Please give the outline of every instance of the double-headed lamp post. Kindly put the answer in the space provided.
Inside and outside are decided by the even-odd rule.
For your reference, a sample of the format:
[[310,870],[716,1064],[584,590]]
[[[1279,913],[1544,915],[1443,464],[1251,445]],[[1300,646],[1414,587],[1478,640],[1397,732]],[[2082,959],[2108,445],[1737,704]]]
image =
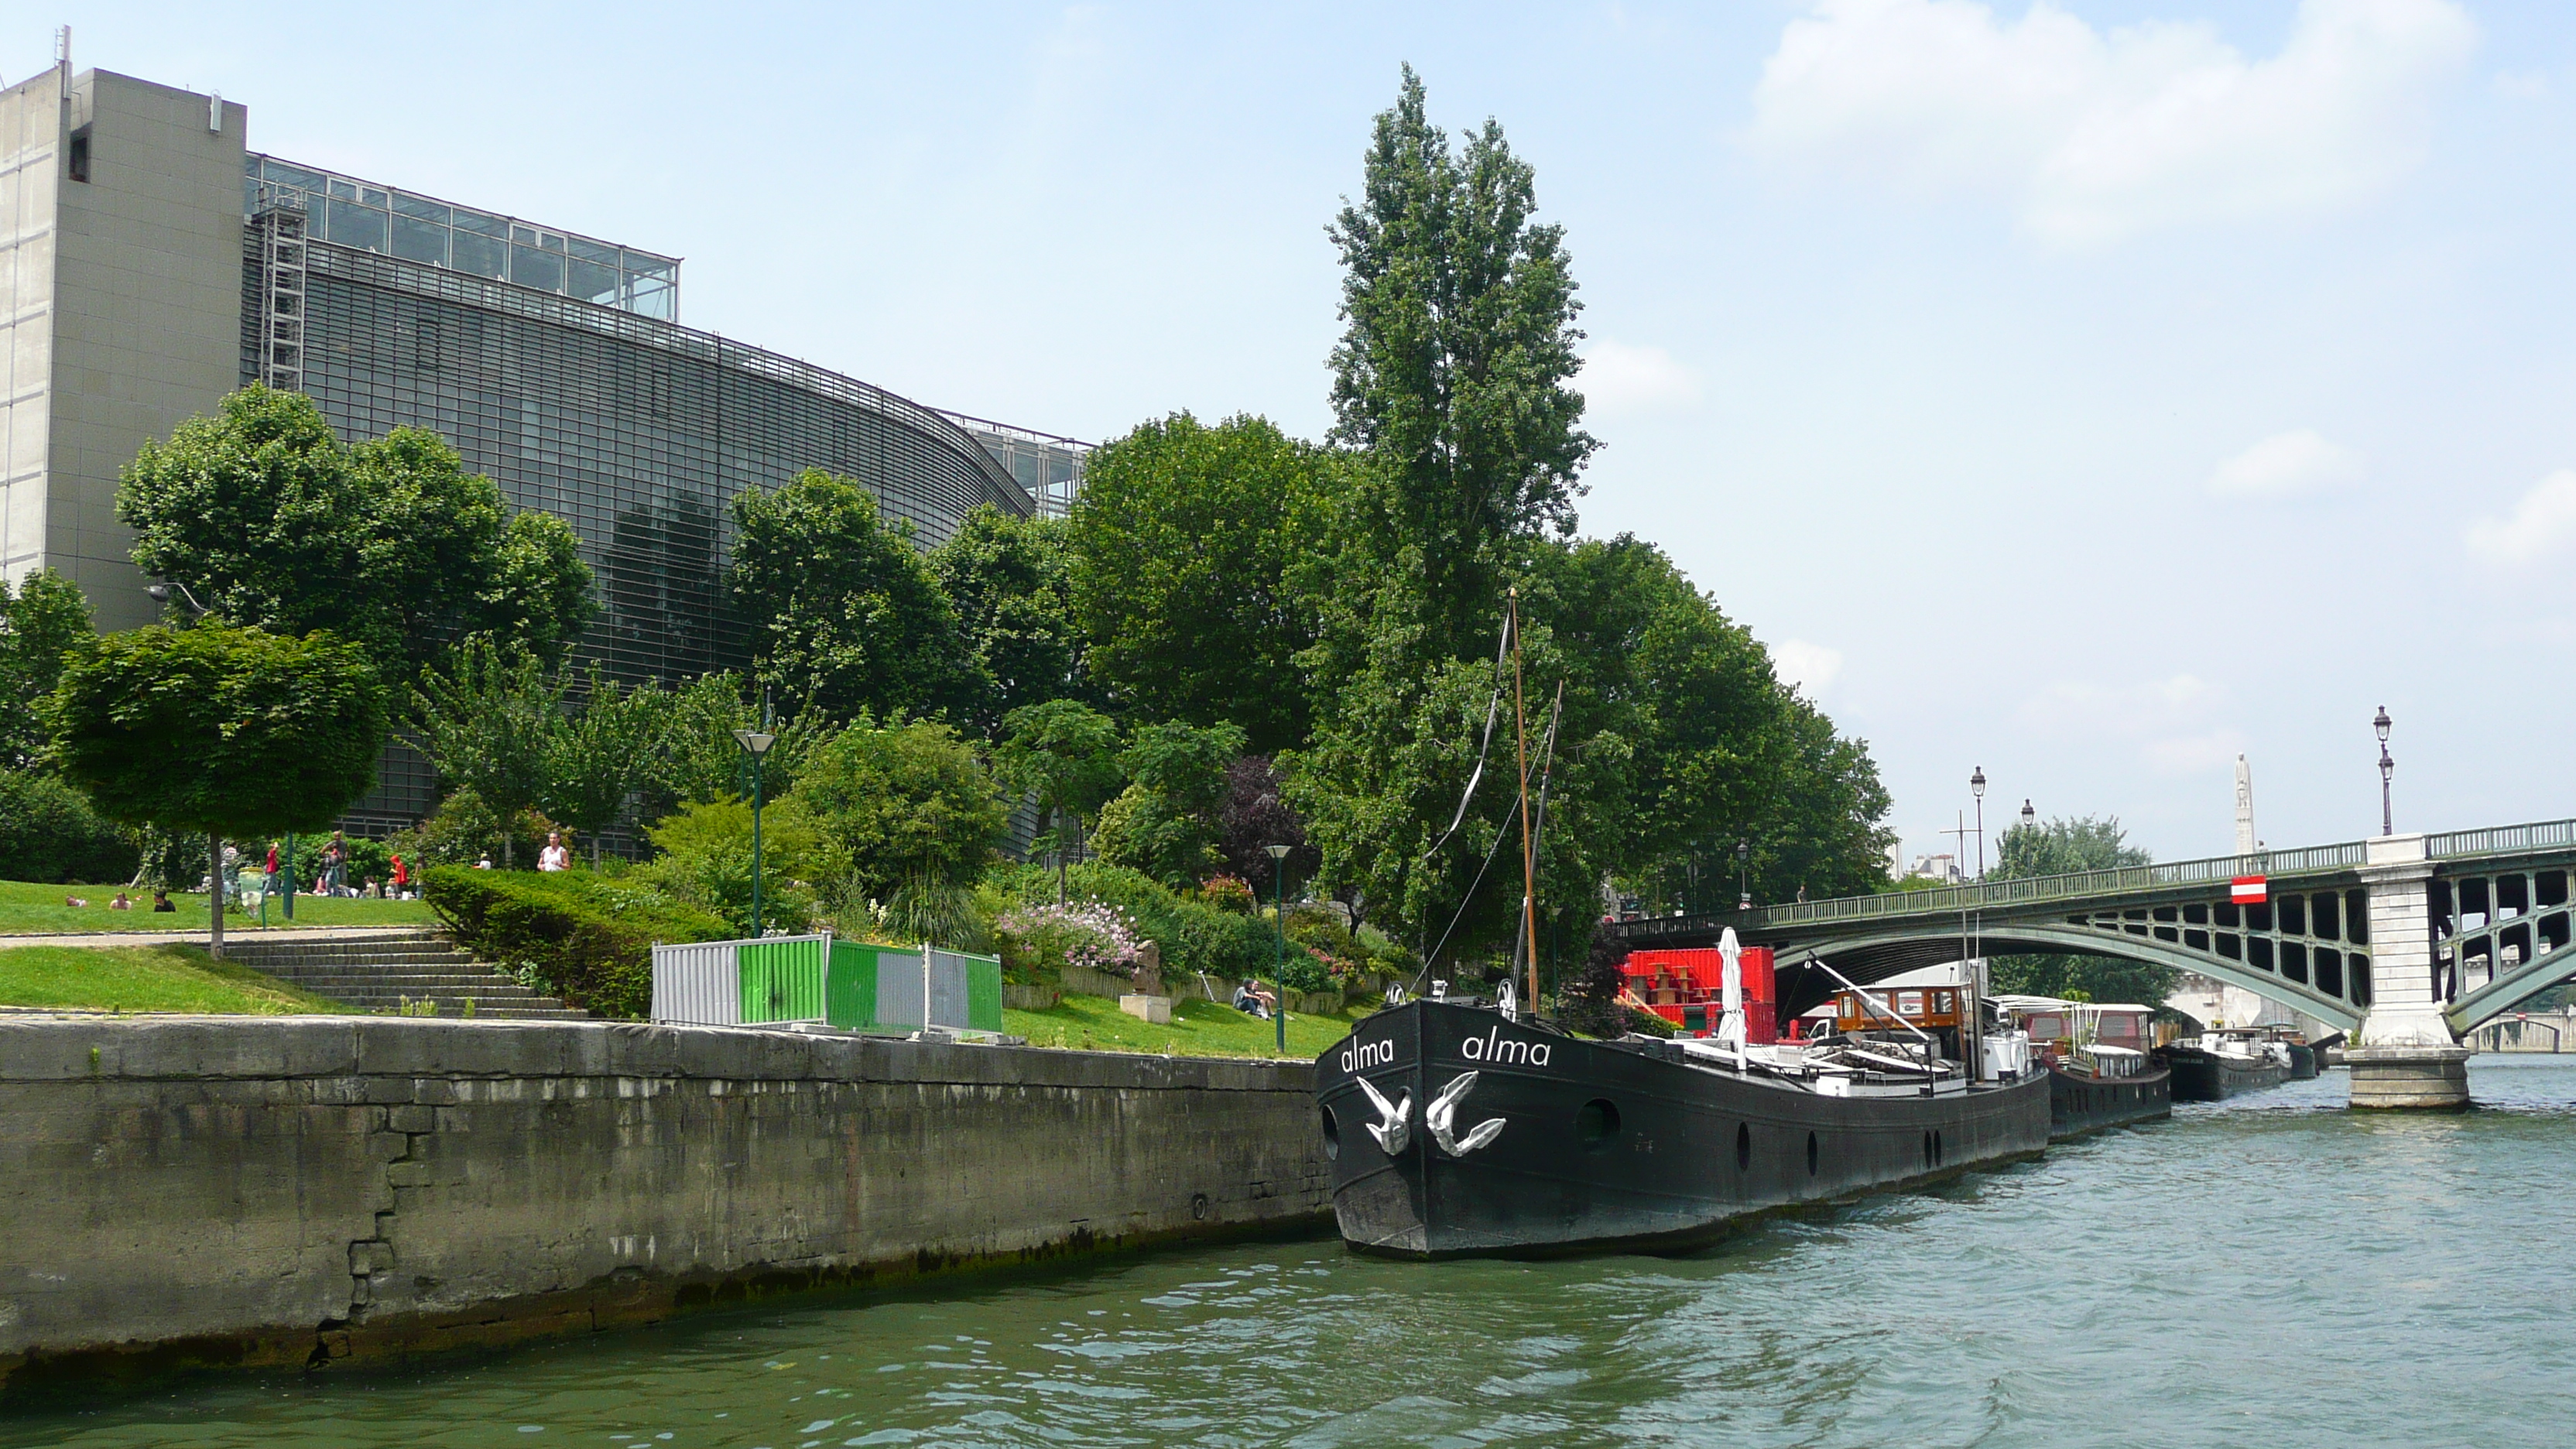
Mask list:
[[[209,954],[219,959],[224,955],[223,928],[223,911],[227,893],[222,860],[222,838],[220,832],[209,832],[209,882],[212,888]],[[211,613],[182,582],[156,579],[145,588],[148,597],[163,605],[171,604],[174,589],[183,607],[194,620],[203,620]]]
[[775,734],[748,729],[737,729],[732,733],[749,758],[752,777],[753,837],[754,850],[752,891],[751,934],[755,940],[763,936],[762,905],[762,842],[761,819],[763,803],[763,759],[776,740]]
[[2370,722],[2370,727],[2379,731],[2379,834],[2394,836],[2397,832],[2397,817],[2388,805],[2388,777],[2397,770],[2397,761],[2388,758],[2388,705],[2379,706],[2379,717]]
[[1284,862],[1291,849],[1287,844],[1273,844],[1263,847],[1274,863],[1274,983],[1278,992],[1273,1008],[1278,1053],[1285,1057],[1285,1009],[1286,989],[1284,981]]

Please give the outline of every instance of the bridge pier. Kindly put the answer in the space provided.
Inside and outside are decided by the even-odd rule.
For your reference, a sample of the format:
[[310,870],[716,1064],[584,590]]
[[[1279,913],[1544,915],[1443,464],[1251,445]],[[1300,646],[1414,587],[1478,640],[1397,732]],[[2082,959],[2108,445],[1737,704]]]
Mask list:
[[2367,842],[2367,863],[2358,870],[2368,894],[2371,961],[2369,1010],[2345,1059],[2350,1069],[2351,1109],[2463,1110],[2470,1102],[2466,1063],[2471,1051],[2457,1044],[2435,991],[2433,938],[2429,887],[2435,871],[2421,835],[2378,837]]

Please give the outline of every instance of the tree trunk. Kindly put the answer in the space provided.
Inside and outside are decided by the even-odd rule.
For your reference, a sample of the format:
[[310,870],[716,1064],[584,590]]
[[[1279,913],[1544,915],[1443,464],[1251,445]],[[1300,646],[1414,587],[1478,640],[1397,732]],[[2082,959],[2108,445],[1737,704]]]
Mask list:
[[502,841],[504,858],[502,864],[503,870],[511,870],[515,868],[514,851],[514,839],[505,827]]
[[222,854],[223,840],[218,832],[210,832],[208,837],[210,854],[209,867],[211,920],[209,954],[220,961],[224,955],[224,916],[225,888]]

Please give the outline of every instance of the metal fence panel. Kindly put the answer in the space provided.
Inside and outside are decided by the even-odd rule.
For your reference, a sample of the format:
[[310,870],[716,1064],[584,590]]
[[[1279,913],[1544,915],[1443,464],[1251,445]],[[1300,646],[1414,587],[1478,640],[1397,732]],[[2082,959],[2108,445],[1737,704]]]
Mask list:
[[877,952],[876,1025],[920,1027],[923,1023],[923,982],[920,952],[885,949]]
[[856,1029],[880,1024],[879,1009],[879,959],[884,949],[871,944],[836,940],[832,945],[826,980],[826,1018],[833,1027]]
[[741,995],[736,942],[657,944],[652,948],[652,1018],[657,1022],[681,1024],[736,1025],[741,1023]]
[[736,943],[741,991],[740,1020],[745,1023],[821,1022],[826,1018],[825,966],[833,940],[828,933],[800,936],[775,937]]

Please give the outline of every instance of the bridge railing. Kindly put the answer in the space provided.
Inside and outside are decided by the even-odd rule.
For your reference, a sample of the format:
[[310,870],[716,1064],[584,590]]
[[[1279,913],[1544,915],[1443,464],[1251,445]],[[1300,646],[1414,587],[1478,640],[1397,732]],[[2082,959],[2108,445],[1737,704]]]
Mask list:
[[2576,819],[2544,822],[2429,834],[2426,838],[2426,853],[2433,860],[2520,852],[2576,845]]
[[1767,927],[1833,921],[1974,911],[1988,908],[2227,881],[2243,875],[2288,875],[2346,869],[2366,863],[2367,843],[2358,841],[2324,846],[2033,877],[1769,906],[1754,912],[1756,924]]

